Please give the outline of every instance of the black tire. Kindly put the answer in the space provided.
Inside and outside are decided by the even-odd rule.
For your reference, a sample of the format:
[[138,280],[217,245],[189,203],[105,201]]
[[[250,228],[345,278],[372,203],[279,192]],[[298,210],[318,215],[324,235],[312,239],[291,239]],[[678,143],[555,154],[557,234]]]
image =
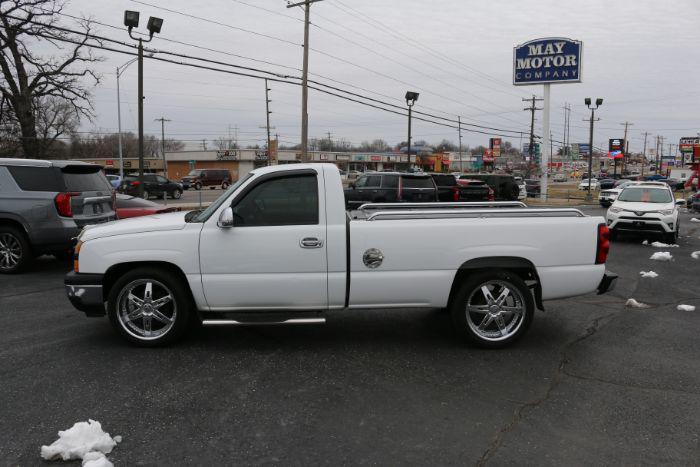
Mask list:
[[[523,280],[513,273],[505,270],[494,270],[473,273],[463,281],[450,305],[450,310],[456,330],[467,342],[483,348],[502,348],[510,345],[522,336],[528,329],[533,319],[535,306],[532,294]],[[487,287],[494,285],[493,290],[488,291],[498,294],[494,299],[498,299],[501,293],[508,289],[504,302],[500,305],[488,301],[482,290],[482,285]],[[479,307],[490,310],[467,312],[468,299],[474,307]],[[489,302],[500,309],[489,308]],[[508,335],[502,334],[504,327]],[[477,331],[485,323],[483,330]],[[480,321],[479,326],[473,321]],[[512,309],[507,311],[500,307]],[[512,311],[519,308],[520,312]]]
[[14,274],[22,271],[33,257],[30,244],[23,231],[12,226],[6,226],[0,225],[0,274]]
[[196,182],[193,186],[195,190],[201,190],[202,186],[203,185],[199,182]]
[[146,190],[144,190],[143,193],[143,199],[144,199],[148,200],[150,197],[150,193]]
[[677,221],[674,232],[664,234],[664,239],[665,243],[672,244],[677,244],[678,239],[679,237],[679,233],[680,223],[678,222]]
[[222,189],[225,190],[229,187],[229,183],[225,181],[224,181],[221,186]]
[[171,194],[171,198],[174,199],[180,199],[182,196],[182,190],[176,189],[178,190],[174,190]]
[[[111,288],[108,299],[107,312],[111,323],[115,330],[130,343],[144,347],[154,347],[170,344],[181,338],[190,326],[193,313],[193,304],[187,291],[189,286],[175,275],[167,271],[150,267],[145,267],[132,270],[120,277]],[[127,297],[130,291],[139,298],[144,300],[147,296],[146,292],[149,281],[152,285],[151,290],[151,300],[145,304],[150,306],[148,310],[149,316],[137,316],[129,320],[125,315],[137,313],[140,309],[133,310],[127,313],[131,305]],[[171,296],[171,301],[167,301],[160,307],[153,308],[154,304],[165,296],[163,289]],[[150,336],[138,331],[148,329],[152,332],[162,334]],[[171,321],[159,321],[168,317]],[[154,321],[157,329],[152,331]],[[143,297],[139,296],[143,289]],[[161,313],[160,319],[156,313]],[[149,323],[146,327],[146,317]]]

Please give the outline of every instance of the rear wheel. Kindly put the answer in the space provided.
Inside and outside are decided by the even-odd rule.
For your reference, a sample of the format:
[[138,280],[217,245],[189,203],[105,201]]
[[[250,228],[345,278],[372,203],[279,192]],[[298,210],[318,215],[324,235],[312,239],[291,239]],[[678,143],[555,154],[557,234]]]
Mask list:
[[497,270],[477,273],[467,278],[461,286],[450,306],[450,310],[456,329],[467,341],[481,347],[492,348],[500,348],[510,345],[524,334],[532,321],[534,314],[534,301],[530,291],[522,279],[509,271]]
[[8,274],[20,272],[25,267],[32,256],[30,245],[24,233],[15,227],[7,226],[0,226],[0,273]]
[[175,341],[182,336],[187,329],[191,313],[191,302],[186,292],[186,285],[178,278],[164,271],[153,268],[138,268],[122,276],[111,289],[108,300],[108,315],[112,324],[119,334],[133,344],[150,347],[168,344]]
[[172,192],[171,197],[174,199],[180,199],[182,195],[182,191],[178,189]]
[[148,200],[150,196],[150,193],[146,190],[144,190],[143,195],[143,199],[144,199]]
[[229,183],[225,181],[224,181],[221,186],[222,189],[225,190],[229,187]]
[[195,190],[201,190],[202,186],[203,185],[199,182],[196,182],[194,185]]

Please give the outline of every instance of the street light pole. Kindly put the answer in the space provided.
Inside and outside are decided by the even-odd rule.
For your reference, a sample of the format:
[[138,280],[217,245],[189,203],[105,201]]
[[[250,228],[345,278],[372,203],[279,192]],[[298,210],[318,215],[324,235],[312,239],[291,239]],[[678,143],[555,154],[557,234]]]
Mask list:
[[589,140],[589,153],[588,176],[588,183],[586,199],[590,201],[592,199],[591,190],[592,167],[593,155],[593,138],[595,115],[595,111],[603,102],[603,98],[597,98],[595,102],[595,106],[592,105],[591,98],[585,98],[585,103],[591,111],[590,123]]
[[419,96],[419,93],[415,92],[408,91],[405,96],[406,101],[408,108],[408,136],[407,147],[408,167],[410,170],[411,164],[411,134],[412,112],[412,108]]
[[144,157],[143,118],[143,42],[151,42],[155,33],[160,33],[162,26],[163,20],[155,17],[150,17],[147,24],[149,35],[147,41],[140,37],[134,37],[131,30],[135,27],[138,27],[140,13],[136,11],[132,11],[126,10],[124,16],[124,25],[128,27],[128,33],[131,38],[138,41],[138,53],[137,57],[138,63],[138,126],[139,142],[138,146],[139,168],[139,194],[142,198],[144,190]]

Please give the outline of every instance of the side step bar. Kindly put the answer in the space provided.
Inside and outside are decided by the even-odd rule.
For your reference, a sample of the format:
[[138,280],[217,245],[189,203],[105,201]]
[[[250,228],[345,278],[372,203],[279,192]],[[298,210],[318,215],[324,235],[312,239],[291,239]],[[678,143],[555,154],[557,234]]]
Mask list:
[[251,320],[249,321],[237,319],[206,319],[202,321],[202,324],[206,326],[227,326],[231,325],[240,326],[257,326],[280,325],[316,324],[325,324],[326,319],[322,317],[320,318],[292,318],[281,320],[267,320],[263,321],[257,320]]

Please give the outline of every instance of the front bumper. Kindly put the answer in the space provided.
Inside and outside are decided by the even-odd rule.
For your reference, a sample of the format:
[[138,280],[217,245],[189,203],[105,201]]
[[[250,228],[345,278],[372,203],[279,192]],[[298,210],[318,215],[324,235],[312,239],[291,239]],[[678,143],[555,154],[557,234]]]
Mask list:
[[606,293],[610,291],[614,290],[618,278],[617,274],[607,271],[606,271],[597,289],[598,295]]
[[670,233],[674,232],[677,226],[677,219],[673,216],[662,216],[658,214],[646,215],[638,216],[632,212],[623,211],[612,215],[608,214],[607,223],[610,230],[641,232]]
[[73,306],[77,309],[84,312],[88,316],[104,316],[105,312],[102,281],[103,281],[103,274],[86,274],[76,273],[71,271],[66,276],[64,280],[64,284],[67,296]]

